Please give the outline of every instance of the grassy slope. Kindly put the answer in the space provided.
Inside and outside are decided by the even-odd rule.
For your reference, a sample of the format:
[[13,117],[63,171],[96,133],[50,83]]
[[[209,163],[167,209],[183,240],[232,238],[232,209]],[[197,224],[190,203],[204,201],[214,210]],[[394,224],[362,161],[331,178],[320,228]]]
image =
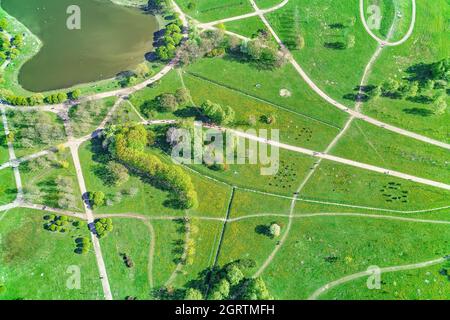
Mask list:
[[[0,231],[3,240],[0,249],[0,279],[6,287],[6,291],[0,295],[0,299],[67,299],[103,299],[103,295],[94,254],[92,250],[86,255],[81,255],[74,253],[75,247],[75,239],[81,236],[89,237],[88,229],[76,230],[64,234],[52,233],[43,229],[43,212],[25,209],[14,209],[1,216]],[[81,285],[81,290],[71,290],[67,288],[66,283],[72,274],[66,272],[70,266],[80,267]]]
[[[369,266],[376,265],[381,267],[421,262],[434,259],[448,254],[449,246],[449,230],[447,226],[421,224],[405,222],[385,221],[363,218],[311,218],[295,220],[287,241],[281,249],[275,259],[263,275],[270,289],[276,298],[302,299],[306,298],[321,286],[347,275],[366,270]],[[336,262],[332,263],[325,260],[326,257],[337,257]]]
[[14,178],[13,170],[8,168],[7,169],[1,170],[0,173],[0,205],[6,204],[11,202],[15,199],[17,191]]
[[381,275],[382,285],[380,290],[371,290],[367,288],[367,278],[365,277],[336,287],[319,297],[322,299],[333,299],[345,300],[350,299],[373,300],[426,300],[430,299],[435,300],[447,300],[450,289],[450,284],[448,278],[439,273],[445,266],[448,270],[448,264],[444,263],[430,267],[414,270],[396,272],[383,274]]
[[[101,240],[102,251],[106,266],[114,299],[123,300],[128,296],[136,297],[140,300],[149,299],[151,287],[150,288],[148,269],[150,245],[150,235],[148,227],[139,220],[127,219],[113,219],[114,229],[108,236]],[[134,264],[133,268],[127,268],[122,255],[124,254],[131,258]]]
[[[254,11],[248,1],[236,0],[229,0],[225,2],[221,0],[198,0],[194,1],[190,0],[176,0],[177,3],[185,13],[194,18],[202,22],[207,22],[240,15]],[[189,4],[192,3],[196,6],[190,9],[189,8]]]
[[[269,21],[282,40],[286,41],[296,35],[295,27],[297,23],[300,34],[305,38],[305,46],[303,50],[293,52],[296,59],[315,83],[330,96],[350,106],[355,103],[342,98],[347,94],[352,92],[354,87],[360,83],[365,67],[376,48],[376,42],[368,36],[359,18],[359,0],[341,1],[326,0],[322,1],[298,0],[291,0],[284,8],[268,15]],[[333,43],[338,41],[346,42],[349,35],[355,35],[355,47],[341,50],[324,47],[326,43]],[[342,29],[329,27],[333,24],[342,24],[346,27]]]
[[[447,1],[440,0],[433,2],[417,1],[417,18],[414,32],[407,42],[400,46],[387,48],[380,57],[374,66],[369,80],[370,84],[378,85],[390,78],[399,79],[409,75],[403,72],[409,67],[422,62],[431,63],[450,56],[450,46],[444,30],[448,28],[449,23],[445,18],[450,11],[450,6]],[[382,98],[369,101],[363,107],[363,111],[367,114],[381,120],[412,131],[450,143],[450,138],[448,134],[450,119],[450,112],[440,115],[433,115],[431,106],[404,100],[400,100]]]
[[386,131],[362,121],[356,119],[349,130],[332,151],[332,154],[345,158],[367,163],[429,179],[443,182],[450,183],[450,163],[445,159],[448,159],[448,151],[442,148],[437,147],[412,139]]

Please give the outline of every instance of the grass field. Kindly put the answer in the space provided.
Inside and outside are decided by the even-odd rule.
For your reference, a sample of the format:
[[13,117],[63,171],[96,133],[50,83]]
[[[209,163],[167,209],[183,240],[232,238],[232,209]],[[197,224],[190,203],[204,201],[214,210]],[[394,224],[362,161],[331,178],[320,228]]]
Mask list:
[[233,21],[225,23],[226,30],[249,38],[253,38],[257,34],[259,30],[267,30],[264,24],[259,17],[252,17],[243,20]]
[[[33,203],[46,205],[55,208],[61,207],[58,203],[60,198],[58,188],[56,181],[58,177],[68,178],[70,182],[69,188],[75,200],[72,207],[66,208],[79,212],[84,212],[84,209],[74,166],[70,152],[66,150],[56,154],[56,160],[49,165],[49,168],[37,168],[32,170],[30,167],[40,160],[33,160],[34,163],[28,162],[24,163],[19,167],[25,190],[38,189],[38,194],[32,197]],[[68,166],[67,168],[61,166],[57,161],[63,161],[67,162]]]
[[[140,300],[150,299],[151,284],[148,279],[151,279],[149,259],[151,235],[147,226],[139,220],[114,218],[113,221],[114,229],[108,236],[101,240],[102,250],[114,299],[119,300],[123,300],[129,297],[134,297]],[[124,254],[133,261],[133,267],[128,268],[124,260]]]
[[[75,240],[80,237],[89,237],[88,229],[74,229],[65,233],[53,233],[43,229],[43,212],[26,209],[15,209],[0,214],[0,232],[2,239],[0,254],[0,280],[7,290],[0,294],[0,299],[10,300],[19,299],[52,299],[61,300],[84,299],[88,300],[103,299],[103,295],[94,254],[92,250],[85,256],[74,252],[76,245]],[[71,289],[67,286],[74,274],[70,270],[80,270],[80,289]]]
[[323,161],[321,165],[303,191],[301,196],[309,199],[327,201],[332,201],[340,203],[347,204],[399,210],[411,210],[426,209],[444,206],[448,206],[449,193],[447,191],[391,177],[385,176],[381,174],[369,172],[356,168],[344,166],[326,161]]
[[[360,82],[366,65],[375,51],[377,44],[373,39],[369,37],[359,17],[359,0],[339,1],[327,0],[321,1],[299,0],[291,0],[285,7],[268,15],[269,22],[284,42],[291,42],[299,32],[305,41],[305,48],[293,52],[295,58],[314,82],[331,97],[352,107],[354,102],[346,100],[344,96],[352,91]],[[354,47],[342,49],[336,48],[337,44],[346,46],[349,39],[354,37]]]
[[421,177],[446,183],[450,183],[450,164],[448,161],[448,151],[444,149],[412,139],[384,130],[360,120],[355,120],[352,124],[350,128],[332,151],[331,153],[338,156],[402,172]]
[[[159,216],[163,215],[174,216],[183,216],[186,214],[183,210],[175,209],[165,206],[164,204],[168,197],[168,193],[154,187],[137,175],[131,174],[129,181],[123,185],[119,186],[114,186],[109,184],[103,179],[105,168],[105,161],[103,161],[97,145],[93,146],[91,142],[87,142],[80,147],[80,157],[88,190],[101,191],[105,193],[107,198],[113,200],[112,205],[94,209],[98,213],[138,213],[153,216]],[[227,204],[229,198],[230,188],[223,184],[213,182],[213,181],[192,173],[191,177],[199,197],[199,207],[188,211],[188,213],[192,215],[223,216],[226,210]],[[129,190],[136,187],[139,190],[136,196],[132,196],[123,191]],[[114,201],[117,194],[120,194],[121,201]]]
[[57,115],[51,112],[22,112],[14,110],[8,111],[7,115],[10,131],[14,133],[14,137],[13,144],[16,156],[21,157],[35,153],[47,148],[55,146],[65,141],[66,137],[63,122]]
[[238,164],[230,165],[228,170],[224,171],[216,171],[209,169],[203,165],[191,165],[193,169],[204,175],[209,176],[232,185],[244,188],[247,188],[259,191],[274,193],[287,196],[292,196],[312,166],[315,159],[283,150],[280,150],[279,169],[275,175],[261,175],[261,168],[267,166],[257,165],[236,165]]
[[340,218],[326,217],[324,218],[308,218],[295,220],[287,240],[272,263],[264,273],[263,277],[275,298],[305,299],[321,286],[347,275],[366,270],[370,266],[376,265],[382,267],[420,262],[436,259],[449,253],[448,238],[449,228],[445,226],[405,222],[386,221],[364,218]]
[[2,164],[8,161],[9,161],[9,155],[5,133],[3,124],[1,121],[0,126],[0,163],[2,163]]
[[447,277],[439,272],[449,268],[448,262],[430,267],[413,270],[381,274],[382,284],[379,290],[371,290],[367,288],[367,278],[365,277],[339,286],[332,289],[319,298],[326,299],[353,300],[357,299],[364,300],[372,299],[379,300],[426,300],[430,299],[435,300],[447,300],[450,288],[450,284]]
[[[417,1],[417,18],[414,31],[410,39],[401,46],[386,48],[373,67],[373,70],[368,82],[373,85],[378,85],[389,79],[401,79],[409,75],[404,72],[407,68],[420,63],[429,63],[436,62],[444,58],[448,58],[450,54],[450,45],[443,31],[448,27],[448,22],[445,18],[450,12],[450,6],[447,1],[439,0],[432,3],[425,1]],[[407,100],[391,99],[382,97],[370,101],[363,105],[363,112],[380,120],[445,142],[450,142],[449,129],[450,115],[448,111],[441,115],[433,115],[432,106]],[[450,102],[448,98],[446,103]]]
[[[330,105],[326,103],[300,78],[298,74],[290,64],[278,69],[270,71],[266,70],[259,70],[248,64],[226,58],[202,59],[188,68],[187,72],[249,95],[257,97],[271,103],[315,119],[341,128],[347,117],[346,115]],[[285,89],[290,93],[290,97],[284,97],[280,95],[280,91]]]
[[14,177],[13,170],[9,168],[5,169],[0,171],[0,205],[7,204],[15,200],[17,192],[17,189],[15,183]]
[[241,0],[229,0],[225,2],[220,0],[199,0],[195,1],[189,0],[178,0],[177,3],[185,13],[198,20],[202,22],[207,22],[240,15],[254,11],[253,10],[249,1]]

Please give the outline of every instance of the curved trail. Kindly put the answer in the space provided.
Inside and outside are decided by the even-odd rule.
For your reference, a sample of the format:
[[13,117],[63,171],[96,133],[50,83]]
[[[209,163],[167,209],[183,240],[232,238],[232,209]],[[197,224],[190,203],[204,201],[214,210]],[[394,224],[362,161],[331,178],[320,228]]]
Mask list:
[[[372,275],[374,271],[363,271],[358,273],[350,275],[329,283],[315,291],[307,300],[316,300],[319,296],[333,288],[340,285],[363,277]],[[431,266],[445,262],[449,260],[448,256],[432,260],[414,264],[405,265],[388,267],[380,269],[381,273],[387,273],[401,271],[411,270],[423,268]]]
[[[365,20],[364,4],[364,0],[360,0],[360,17],[365,29],[370,36],[374,39],[382,46],[397,46],[402,44],[406,42],[411,36],[414,30],[416,21],[416,0],[411,0],[412,4],[412,14],[410,26],[407,32],[404,37],[400,40],[395,42],[391,42],[390,43],[389,38],[386,40],[381,39],[373,33],[367,23],[366,18]],[[397,13],[394,14],[397,15]]]
[[285,6],[289,1],[290,0],[283,0],[282,2],[277,5],[267,9],[259,9],[259,8],[253,12],[246,14],[241,15],[222,19],[206,23],[202,23],[198,24],[199,29],[200,28],[209,28],[214,26],[215,25],[234,21],[241,20],[257,16],[264,14],[270,13],[278,10]]

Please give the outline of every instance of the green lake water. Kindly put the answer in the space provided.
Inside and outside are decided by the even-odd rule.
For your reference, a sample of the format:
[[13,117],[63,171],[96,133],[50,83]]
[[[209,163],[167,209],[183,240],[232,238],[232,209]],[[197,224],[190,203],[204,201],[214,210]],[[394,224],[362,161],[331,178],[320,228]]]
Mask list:
[[[43,46],[38,54],[25,63],[19,74],[19,82],[23,88],[35,92],[66,88],[78,84],[111,78],[123,71],[130,70],[145,59],[145,54],[152,50],[153,34],[159,28],[157,18],[138,9],[125,7],[114,4],[109,0],[1,0],[1,5],[5,11],[19,20],[41,39]],[[77,5],[81,10],[81,30],[68,30],[67,21],[70,16],[66,11],[70,5]]]

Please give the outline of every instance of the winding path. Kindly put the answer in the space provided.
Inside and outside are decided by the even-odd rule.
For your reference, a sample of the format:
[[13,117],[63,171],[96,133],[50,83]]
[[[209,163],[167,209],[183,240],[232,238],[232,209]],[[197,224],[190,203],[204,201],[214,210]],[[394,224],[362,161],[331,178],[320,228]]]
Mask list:
[[[365,29],[370,36],[374,39],[382,46],[397,46],[402,44],[406,42],[411,36],[414,30],[415,25],[416,21],[416,0],[411,0],[412,4],[412,13],[410,26],[407,32],[404,37],[400,40],[395,42],[391,42],[390,43],[389,38],[385,40],[381,39],[373,33],[369,26],[368,25],[365,17],[364,6],[364,0],[360,0],[360,17]],[[397,15],[397,13],[394,14]]]
[[[372,275],[373,271],[368,270],[347,276],[327,284],[315,291],[307,300],[315,300],[321,295],[326,292],[335,287],[343,284],[363,277]],[[423,268],[446,262],[450,258],[446,257],[436,259],[419,263],[397,266],[388,267],[380,269],[381,273],[387,273],[401,271],[411,270]]]

